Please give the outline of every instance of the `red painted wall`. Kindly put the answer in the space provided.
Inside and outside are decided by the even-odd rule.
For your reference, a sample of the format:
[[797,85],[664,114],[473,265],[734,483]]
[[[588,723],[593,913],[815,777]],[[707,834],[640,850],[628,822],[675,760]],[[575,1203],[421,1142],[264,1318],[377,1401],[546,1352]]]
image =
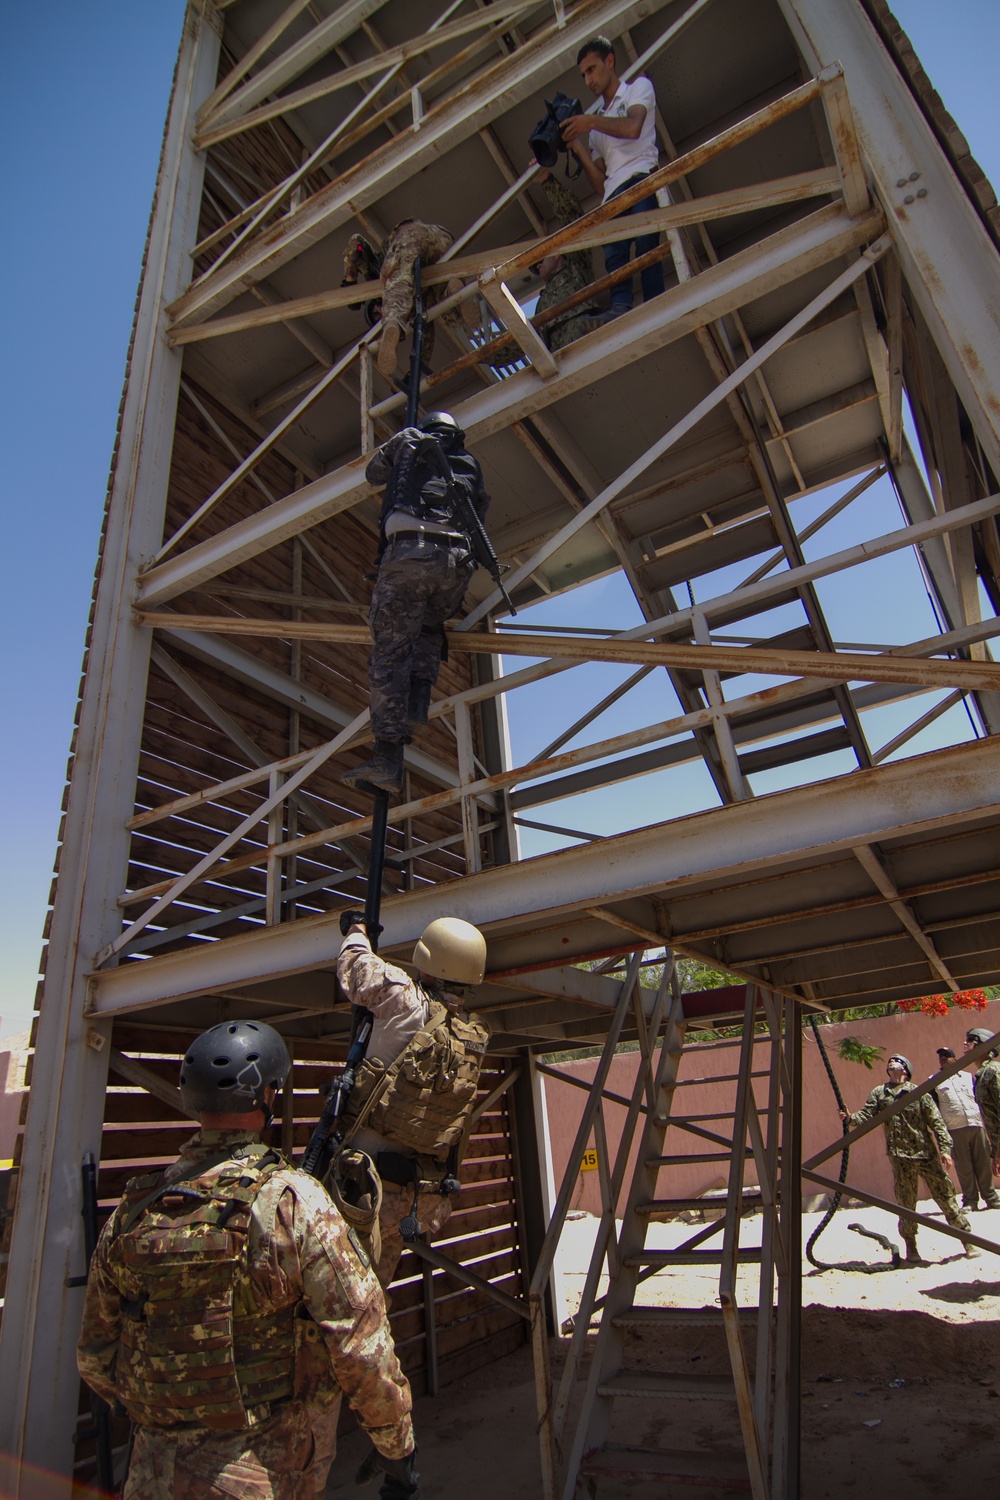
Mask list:
[[[839,1061],[835,1052],[846,1034],[885,1048],[883,1059],[899,1051],[913,1062],[915,1081],[920,1082],[937,1070],[936,1047],[949,1045],[960,1057],[966,1030],[975,1025],[1000,1030],[1000,1000],[994,1000],[981,1012],[954,1010],[940,1020],[912,1013],[824,1026],[822,1034],[848,1108],[858,1109],[876,1083],[884,1081],[884,1066],[868,1071],[861,1065]],[[688,1052],[682,1060],[679,1078],[707,1080],[678,1090],[676,1113],[707,1114],[732,1108],[736,1084],[712,1081],[737,1070],[739,1048],[731,1047],[716,1052]],[[811,1028],[804,1028],[803,1127],[803,1157],[807,1158],[840,1136],[840,1123],[835,1102]],[[587,1097],[584,1091],[546,1076],[545,1086],[556,1183],[561,1182]],[[848,1181],[880,1197],[892,1199],[891,1177],[885,1155],[882,1130],[863,1139],[851,1152]],[[661,1196],[692,1197],[719,1184],[727,1170],[726,1162],[707,1162],[664,1169],[657,1188]],[[630,1097],[636,1074],[639,1053],[625,1053],[614,1058],[607,1087],[609,1091]],[[600,1213],[600,1191],[597,1171],[580,1172],[572,1206]],[[712,1153],[713,1147],[686,1132],[668,1132],[668,1151],[679,1154]],[[610,1157],[613,1164],[625,1116],[625,1108],[606,1102],[605,1117]],[[558,1065],[560,1071],[589,1082],[596,1072],[598,1058]],[[754,1082],[759,1109],[766,1105],[766,1078]],[[840,1168],[836,1156],[818,1170],[835,1179]],[[726,1122],[708,1122],[704,1126],[726,1135]],[[767,1047],[758,1046],[759,1068],[767,1067]],[[636,1153],[634,1145],[624,1183],[627,1192]],[[747,1169],[748,1184],[757,1181],[752,1162]],[[804,1183],[804,1195],[810,1196],[809,1184]]]

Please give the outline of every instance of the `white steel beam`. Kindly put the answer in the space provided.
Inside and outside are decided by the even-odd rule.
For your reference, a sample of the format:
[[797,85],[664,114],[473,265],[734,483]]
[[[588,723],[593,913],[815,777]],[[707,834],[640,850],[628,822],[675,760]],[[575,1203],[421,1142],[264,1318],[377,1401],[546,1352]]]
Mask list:
[[[778,650],[746,645],[714,645],[697,633],[700,610],[695,611],[697,645],[636,641],[623,644],[614,637],[514,634],[504,635],[504,654],[672,667],[703,672],[754,672],[771,675],[817,677],[839,682],[864,681],[909,682],[914,685],[962,687],[968,690],[1000,690],[1000,665],[991,661],[938,660],[931,655],[895,650],[870,654],[865,652]],[[190,617],[194,630],[227,632],[236,625],[235,633],[295,641],[315,640],[365,645],[371,640],[367,627],[238,617]],[[476,632],[446,632],[451,649],[496,655],[496,638]],[[961,629],[975,639],[983,632],[998,633],[996,618]],[[175,615],[143,614],[139,619],[153,628],[180,617]],[[721,709],[723,700],[710,697],[710,702]]]
[[110,1030],[84,1017],[88,957],[120,929],[117,895],[127,871],[129,839],[125,826],[134,798],[151,637],[132,623],[130,593],[136,558],[154,551],[163,528],[181,361],[160,336],[159,310],[183,286],[188,273],[187,250],[196,237],[203,165],[189,145],[193,108],[209,91],[217,74],[220,38],[208,12],[192,4],[187,11],[167,126],[130,356],[128,379],[110,485],[109,507],[76,739],[79,751],[73,764],[25,1131],[0,1346],[0,1492],[11,1500],[36,1493],[40,1471],[52,1497],[69,1496],[79,1396],[75,1351],[82,1311],[82,1291],[66,1283],[84,1270],[80,1169],[85,1151],[100,1158]]
[[[535,927],[540,913],[571,913],[646,893],[675,893],[712,875],[747,878],[793,860],[1000,815],[1000,760],[991,741],[975,741],[921,757],[681,818],[517,864],[483,871],[448,887],[448,913],[483,926],[525,918]],[[101,1017],[334,964],[341,942],[336,916],[322,916],[92,974],[91,1014]],[[383,903],[384,947],[391,949],[415,940],[429,920],[441,914],[442,892],[436,888],[408,893]]]
[[[232,91],[226,88],[228,82],[246,72],[248,65],[245,58],[231,71],[198,112],[198,118],[203,125],[209,121],[214,124],[237,117],[271,94],[276,92],[332,51],[386,4],[388,0],[348,0],[336,7],[334,13],[314,26],[270,63],[261,68],[250,80]],[[304,6],[296,1],[276,25],[271,27],[262,40],[273,41]],[[263,49],[255,46],[246,56],[261,55]],[[224,104],[220,98],[224,91],[229,97]]]
[[809,68],[818,71],[834,61],[841,64],[864,158],[889,219],[903,272],[994,471],[1000,473],[1000,259],[964,187],[943,152],[909,88],[857,0],[777,0]]
[[[611,327],[586,336],[559,353],[559,374],[545,381],[531,368],[486,388],[452,408],[472,444],[596,382],[781,286],[865,245],[879,233],[883,220],[878,213],[854,222],[842,206],[830,205],[619,318]],[[139,582],[136,601],[145,608],[159,605],[354,505],[373,490],[364,479],[365,456],[351,462],[144,573]]]
[[931,940],[922,929],[908,902],[902,899],[896,886],[878,854],[866,844],[855,847],[853,852],[873,883],[886,900],[906,930],[924,953],[933,969],[952,991],[958,990],[959,986]]
[[[508,591],[531,574],[589,521],[593,519],[660,457],[697,426],[699,422],[732,393],[843,291],[868,270],[889,247],[888,236],[883,236],[869,247],[804,308],[794,315],[785,326],[738,366],[678,422],[630,465],[581,511],[539,547],[529,559],[517,567],[507,581]],[[496,591],[471,611],[460,628],[468,629],[500,602],[500,592]]]
[[653,0],[584,0],[564,28],[554,25],[515,53],[501,58],[480,78],[460,89],[422,118],[419,129],[405,130],[312,196],[293,215],[265,231],[215,271],[210,270],[171,306],[177,320],[210,314],[320,240],[435,161],[466,137],[471,117],[479,128],[506,114],[514,105],[541,93],[553,77],[573,66],[580,43],[596,33],[609,32],[614,35],[660,8]]

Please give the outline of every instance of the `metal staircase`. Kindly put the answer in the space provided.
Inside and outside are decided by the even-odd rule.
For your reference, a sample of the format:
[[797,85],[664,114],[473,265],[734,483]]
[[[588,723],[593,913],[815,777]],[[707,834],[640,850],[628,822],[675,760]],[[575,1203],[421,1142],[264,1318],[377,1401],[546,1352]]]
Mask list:
[[[748,1491],[758,1500],[784,1496],[788,1434],[787,1389],[772,1389],[778,1340],[787,1346],[791,1307],[786,1307],[791,1240],[789,1210],[781,1195],[782,1137],[787,1128],[793,1068],[788,1068],[796,1026],[784,1026],[785,1001],[753,985],[746,989],[739,1037],[685,1046],[684,998],[675,984],[657,999],[663,1019],[654,1010],[629,1116],[645,1114],[634,1171],[621,1214],[620,1233],[608,1232],[632,1139],[625,1128],[614,1172],[605,1175],[604,1213],[559,1389],[543,1417],[543,1469],[548,1445],[547,1489],[562,1500],[656,1482],[658,1494],[693,1485]],[[668,1196],[672,1170],[693,1163],[726,1163],[724,1214],[669,1250],[649,1245],[651,1224],[706,1205],[704,1198]],[[652,1280],[682,1266],[718,1267],[718,1306],[672,1307],[642,1293]],[[732,1428],[730,1451],[638,1444],[635,1434],[681,1419],[688,1429],[711,1402],[713,1428]],[[645,1367],[645,1360],[667,1366],[685,1358],[691,1329],[720,1331],[728,1358],[724,1375]],[[740,1063],[733,1074],[681,1076],[682,1062],[722,1048],[736,1051]],[[711,1084],[733,1089],[732,1109],[701,1112],[685,1102]],[[593,1318],[601,1317],[581,1397],[579,1392]],[[760,1243],[747,1243],[746,1215],[760,1211]],[[700,1155],[685,1151],[682,1135],[708,1142],[713,1149]],[[746,1287],[740,1270],[759,1266],[759,1294]],[[603,1138],[600,1099],[593,1098],[597,1142]],[[610,1282],[604,1298],[595,1295],[605,1268]],[[753,1169],[758,1185],[744,1191],[748,1167]],[[600,1068],[592,1089],[595,1097],[605,1089]]]

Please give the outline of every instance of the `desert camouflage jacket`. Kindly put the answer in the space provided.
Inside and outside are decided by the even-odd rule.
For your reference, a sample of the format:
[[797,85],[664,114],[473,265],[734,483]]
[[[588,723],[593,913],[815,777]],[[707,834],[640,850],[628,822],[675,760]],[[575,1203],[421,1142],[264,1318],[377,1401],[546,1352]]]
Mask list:
[[[299,1311],[317,1330],[316,1348],[326,1354],[296,1372],[295,1398],[307,1406],[313,1400],[324,1402],[340,1388],[380,1452],[393,1459],[412,1452],[411,1391],[397,1361],[380,1286],[348,1238],[348,1229],[321,1183],[287,1164],[269,1178],[269,1194],[279,1194],[270,1232],[265,1232],[256,1214],[263,1193],[255,1200],[248,1238],[248,1272],[263,1303],[287,1304],[290,1295],[299,1302]],[[112,1278],[108,1252],[120,1227],[118,1209],[103,1229],[90,1269],[78,1355],[80,1374],[109,1403],[116,1398],[115,1366],[122,1332],[121,1291]],[[177,1162],[164,1175],[171,1181],[199,1176],[199,1164],[205,1162],[204,1174],[217,1167],[220,1171],[257,1137],[246,1131],[201,1130],[187,1141]]]
[[[936,1105],[929,1095],[925,1094],[885,1122],[886,1148],[888,1156],[922,1161],[935,1156],[939,1147],[941,1154],[951,1154],[952,1140]],[[849,1125],[854,1126],[866,1123],[904,1094],[912,1092],[914,1086],[910,1082],[895,1086],[882,1084],[873,1089],[863,1107],[850,1116]]]

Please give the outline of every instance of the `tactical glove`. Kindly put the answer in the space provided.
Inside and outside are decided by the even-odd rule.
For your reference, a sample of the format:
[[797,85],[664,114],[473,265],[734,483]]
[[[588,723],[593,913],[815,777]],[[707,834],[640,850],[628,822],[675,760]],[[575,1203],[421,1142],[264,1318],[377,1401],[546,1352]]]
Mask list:
[[346,937],[351,927],[355,925],[365,925],[365,911],[355,909],[346,909],[340,913],[339,922],[341,934]]
[[381,1500],[411,1500],[418,1495],[419,1475],[416,1469],[416,1447],[406,1458],[395,1460],[387,1458],[373,1449],[356,1473],[355,1483],[359,1485],[369,1484],[380,1472],[385,1475],[379,1494]]

